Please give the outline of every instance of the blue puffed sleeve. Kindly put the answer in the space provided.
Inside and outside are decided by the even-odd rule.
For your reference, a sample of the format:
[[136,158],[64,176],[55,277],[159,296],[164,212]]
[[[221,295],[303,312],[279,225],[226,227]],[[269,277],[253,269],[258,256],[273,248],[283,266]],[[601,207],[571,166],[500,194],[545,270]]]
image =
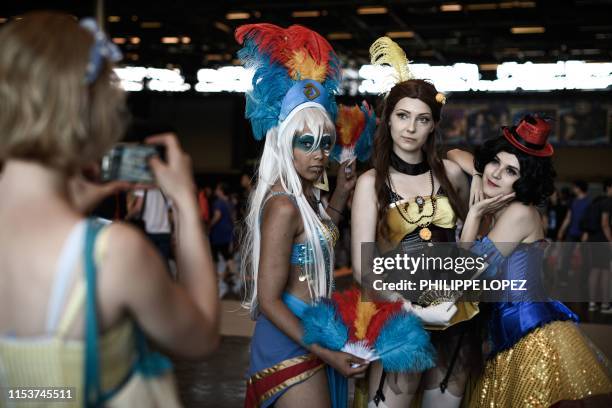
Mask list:
[[480,240],[475,241],[470,250],[474,255],[484,257],[488,265],[487,269],[482,273],[481,278],[490,279],[496,276],[501,265],[506,261],[506,257],[503,256],[492,241],[486,235]]

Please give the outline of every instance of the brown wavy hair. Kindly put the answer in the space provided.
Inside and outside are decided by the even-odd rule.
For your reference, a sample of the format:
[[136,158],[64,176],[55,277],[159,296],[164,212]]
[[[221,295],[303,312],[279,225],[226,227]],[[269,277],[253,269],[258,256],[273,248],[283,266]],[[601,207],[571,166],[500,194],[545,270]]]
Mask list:
[[458,217],[464,219],[467,211],[457,192],[452,185],[448,178],[436,143],[438,128],[441,116],[442,104],[436,101],[436,96],[438,92],[433,84],[424,80],[414,79],[398,83],[390,91],[383,102],[379,125],[375,135],[372,158],[372,164],[376,172],[375,179],[375,189],[378,203],[377,222],[377,228],[378,236],[388,240],[388,226],[385,220],[386,212],[391,202],[386,185],[389,174],[390,161],[393,144],[389,124],[391,115],[397,103],[405,97],[419,99],[430,107],[435,125],[433,134],[429,135],[423,147],[427,160],[435,178],[440,182],[449,199],[451,205]]
[[100,158],[123,134],[126,116],[125,97],[109,62],[104,62],[97,79],[91,84],[85,84],[85,75],[91,49],[94,39],[92,34],[80,26],[74,18],[66,14],[54,12],[32,12],[8,23],[0,30],[0,115],[0,163],[10,158],[34,161],[70,174],[75,172],[84,165]]

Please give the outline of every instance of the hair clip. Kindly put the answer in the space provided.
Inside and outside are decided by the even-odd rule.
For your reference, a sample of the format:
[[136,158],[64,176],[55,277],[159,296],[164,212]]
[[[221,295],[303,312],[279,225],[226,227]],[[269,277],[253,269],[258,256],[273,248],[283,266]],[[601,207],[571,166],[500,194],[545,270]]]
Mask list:
[[438,92],[435,97],[436,101],[442,105],[445,105],[446,103],[446,97],[443,93],[439,92]]
[[82,27],[92,34],[94,38],[94,42],[90,50],[89,60],[86,68],[85,81],[87,84],[91,84],[98,78],[102,65],[102,61],[106,59],[112,62],[116,62],[122,59],[122,54],[117,45],[110,41],[104,32],[100,28],[94,19],[90,17],[81,20],[79,24]]

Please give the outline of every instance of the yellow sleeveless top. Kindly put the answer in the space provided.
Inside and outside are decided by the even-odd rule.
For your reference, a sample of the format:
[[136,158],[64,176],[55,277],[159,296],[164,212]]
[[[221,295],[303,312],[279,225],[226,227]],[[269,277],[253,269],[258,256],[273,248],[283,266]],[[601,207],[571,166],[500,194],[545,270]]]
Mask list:
[[[420,213],[415,198],[404,200],[389,189],[391,194],[400,199],[392,203],[387,210],[385,222],[387,223],[389,233],[388,240],[383,240],[380,236],[378,240],[380,249],[385,252],[394,248],[408,235],[427,222],[438,227],[448,229],[455,229],[457,218],[453,209],[447,196],[440,194],[436,194],[436,211],[431,217],[424,217],[417,223],[410,223],[405,220],[417,220],[424,214],[431,214],[433,209],[431,197],[425,197],[425,202]],[[460,322],[469,320],[480,312],[477,302],[461,302],[455,302],[458,310],[451,320],[449,327]],[[433,326],[424,326],[430,330],[443,330],[447,327]]]
[[[21,407],[40,407],[50,405],[60,407],[83,407],[84,367],[85,344],[83,340],[67,340],[66,336],[80,310],[84,310],[84,304],[86,295],[85,282],[81,280],[72,292],[56,331],[51,336],[31,337],[18,337],[0,336],[0,387],[75,387],[75,394],[69,403],[45,403],[44,401],[20,402],[14,405]],[[100,336],[99,349],[102,387],[105,392],[115,389],[129,376],[136,357],[135,343],[132,323],[127,320]],[[101,231],[95,250],[95,258],[98,264],[102,252],[103,236],[107,230]],[[13,406],[13,401],[2,400],[8,395],[0,395],[0,407]]]
[[455,227],[456,223],[456,216],[449,201],[448,197],[441,195],[436,195],[436,210],[433,216],[423,218],[417,223],[409,223],[405,220],[415,220],[419,219],[421,215],[432,213],[433,208],[430,196],[426,198],[421,213],[414,198],[392,203],[388,209],[386,216],[386,220],[389,230],[389,240],[391,244],[397,245],[404,237],[417,229],[419,224],[429,223],[439,227],[451,229]]

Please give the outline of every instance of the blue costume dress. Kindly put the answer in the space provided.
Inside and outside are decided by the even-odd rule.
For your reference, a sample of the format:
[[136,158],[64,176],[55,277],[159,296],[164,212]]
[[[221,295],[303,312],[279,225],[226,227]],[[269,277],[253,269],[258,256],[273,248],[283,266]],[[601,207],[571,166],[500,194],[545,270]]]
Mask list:
[[[577,326],[578,317],[562,303],[553,300],[542,302],[530,301],[525,292],[507,291],[504,295],[505,302],[492,304],[491,315],[487,323],[489,336],[490,354],[484,370],[471,397],[469,407],[549,407],[561,401],[582,399],[596,395],[606,395],[612,392],[612,383],[609,363],[581,332]],[[498,279],[527,279],[532,290],[538,291],[538,277],[542,267],[544,242],[519,245],[508,257],[504,257],[487,236],[473,245],[472,251],[480,255],[486,255],[489,265],[486,275]]]
[[[268,319],[261,312],[257,318],[254,332],[251,343],[250,358],[250,366],[248,372],[247,389],[245,401],[245,408],[258,407],[266,408],[274,404],[277,399],[292,386],[303,382],[325,368],[327,376],[331,402],[333,408],[346,408],[348,404],[348,386],[347,379],[299,344],[294,341],[279,329]],[[293,244],[291,262],[298,270],[307,264],[313,262],[313,249],[303,243]],[[300,319],[309,305],[302,300],[288,293],[284,293],[282,297],[284,304]],[[330,241],[330,247],[334,244],[332,237],[337,234],[320,231],[320,239]],[[337,227],[332,223],[323,221],[325,229],[333,229]],[[333,280],[332,271],[328,271],[328,278]],[[283,194],[277,192],[269,196]],[[328,256],[323,245],[325,256]]]

